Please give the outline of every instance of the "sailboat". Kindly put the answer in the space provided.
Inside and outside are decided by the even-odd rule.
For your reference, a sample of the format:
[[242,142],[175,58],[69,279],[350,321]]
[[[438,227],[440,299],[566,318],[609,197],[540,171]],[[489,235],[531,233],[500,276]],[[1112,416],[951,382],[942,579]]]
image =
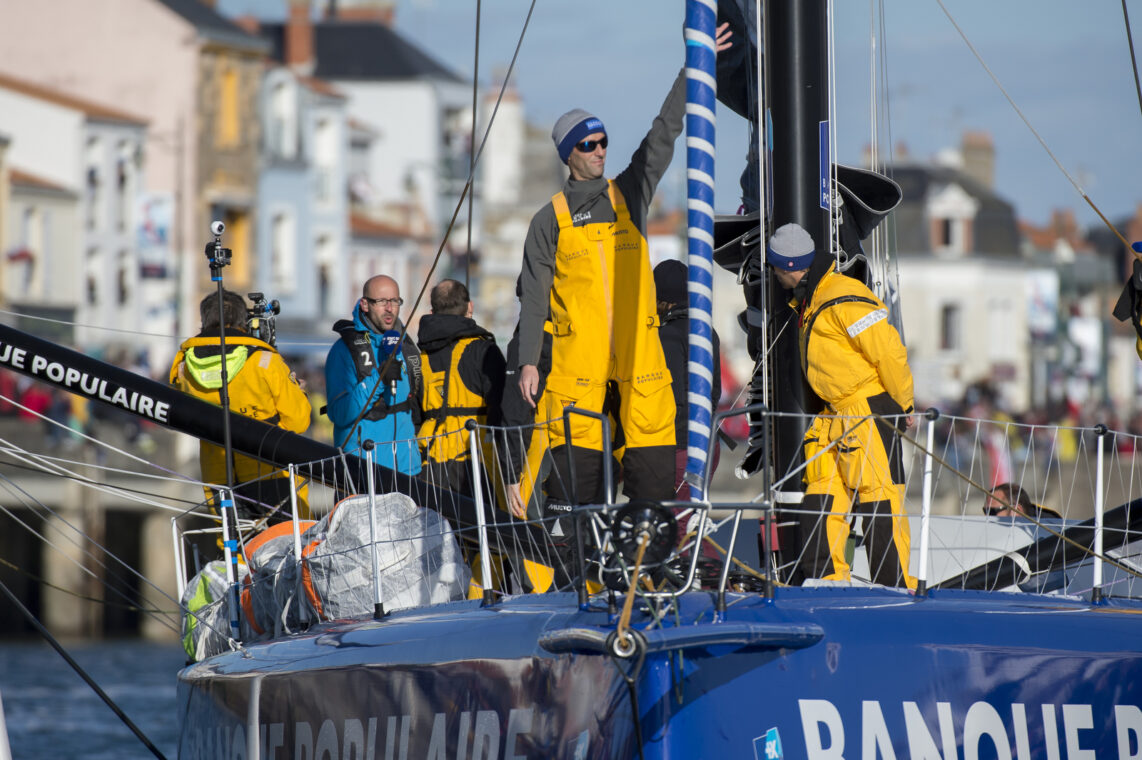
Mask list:
[[[853,582],[786,584],[797,551],[781,539],[781,516],[797,510],[799,428],[810,408],[783,336],[769,335],[771,293],[765,280],[759,242],[777,223],[796,218],[821,241],[835,237],[855,276],[876,265],[859,247],[894,204],[892,182],[822,160],[821,138],[827,136],[825,2],[766,2],[766,75],[777,90],[765,119],[766,184],[786,188],[753,217],[715,220],[709,199],[692,202],[691,319],[698,334],[712,261],[738,268],[759,320],[761,355],[778,357],[756,377],[750,404],[732,412],[750,416],[758,497],[746,503],[710,503],[709,442],[725,412],[692,411],[690,476],[697,500],[683,503],[609,503],[583,506],[577,514],[574,551],[557,552],[544,526],[510,519],[495,506],[495,488],[465,496],[232,413],[223,425],[218,409],[51,343],[0,325],[0,365],[161,424],[288,468],[311,482],[311,505],[326,499],[327,515],[312,526],[295,519],[262,546],[276,546],[270,576],[286,578],[287,603],[269,619],[245,608],[261,564],[252,542],[246,546],[250,580],[231,574],[212,603],[217,616],[188,615],[217,634],[223,646],[179,672],[179,758],[561,758],[789,757],[1060,758],[1142,756],[1142,656],[1136,643],[1142,602],[1137,591],[1142,486],[1127,460],[1106,446],[1107,430],[1093,431],[1091,498],[1057,518],[992,520],[983,514],[944,516],[937,504],[975,505],[972,474],[990,432],[1011,439],[1010,425],[928,416],[914,443],[909,491],[917,591],[872,585],[863,546],[853,545]],[[302,590],[318,565],[311,548],[335,533],[353,513],[363,539],[344,553],[374,581],[358,614],[330,616]],[[406,562],[413,540],[430,540],[446,554],[458,547],[478,568],[474,594],[463,588],[404,599],[385,591],[384,572]],[[715,6],[691,1],[687,23],[696,117],[712,111],[713,50]],[[564,570],[565,583],[550,581],[544,594],[499,586],[496,567],[506,563],[521,577],[529,565]],[[423,535],[390,537],[392,512],[407,513],[413,525],[429,512],[445,517]],[[473,461],[493,474],[497,431],[470,430]],[[185,524],[174,522],[180,579],[192,585]],[[761,518],[756,560],[746,561],[745,526]],[[690,152],[703,153],[700,124],[690,124]],[[423,584],[444,566],[441,558],[407,584]],[[1107,506],[1113,480],[1126,497]]]

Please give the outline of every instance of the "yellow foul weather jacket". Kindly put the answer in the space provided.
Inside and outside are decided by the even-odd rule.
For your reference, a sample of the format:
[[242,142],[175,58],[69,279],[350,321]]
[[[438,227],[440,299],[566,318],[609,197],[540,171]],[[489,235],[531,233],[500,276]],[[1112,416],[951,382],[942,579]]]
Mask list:
[[[305,393],[292,377],[289,368],[275,349],[263,341],[238,333],[227,333],[226,340],[226,361],[229,402],[232,411],[295,433],[303,433],[308,429],[311,418],[311,405]],[[221,359],[218,335],[200,335],[184,341],[172,364],[169,377],[170,384],[196,398],[221,406]],[[200,447],[201,478],[205,483],[220,484],[226,483],[225,449],[202,441]],[[235,486],[270,476],[287,477],[277,468],[241,454],[234,454]]]
[[846,554],[852,508],[865,517],[865,545],[870,581],[915,588],[915,580],[909,573],[910,535],[903,503],[903,472],[898,415],[911,413],[913,406],[913,383],[905,349],[883,303],[863,283],[830,269],[819,281],[809,300],[798,309],[800,352],[804,372],[812,389],[829,407],[814,419],[804,437],[806,491],[801,519],[809,576],[835,580],[850,580],[851,573]]
[[829,270],[820,281],[808,303],[801,312],[799,336],[803,369],[814,392],[833,409],[849,406],[852,401],[885,392],[907,413],[913,409],[913,383],[905,349],[896,330],[888,319],[888,308],[864,285],[851,277]]

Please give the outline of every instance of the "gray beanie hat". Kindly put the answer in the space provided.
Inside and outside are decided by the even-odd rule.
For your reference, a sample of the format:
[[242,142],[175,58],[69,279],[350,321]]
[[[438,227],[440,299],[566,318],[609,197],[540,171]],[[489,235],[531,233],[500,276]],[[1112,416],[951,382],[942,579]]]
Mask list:
[[778,269],[789,271],[807,270],[812,263],[815,254],[814,243],[809,233],[796,223],[788,223],[777,229],[770,239],[767,248],[767,263]]
[[559,117],[552,131],[552,137],[562,162],[566,163],[575,144],[581,141],[588,135],[601,132],[606,136],[606,130],[601,120],[582,109],[574,109]]

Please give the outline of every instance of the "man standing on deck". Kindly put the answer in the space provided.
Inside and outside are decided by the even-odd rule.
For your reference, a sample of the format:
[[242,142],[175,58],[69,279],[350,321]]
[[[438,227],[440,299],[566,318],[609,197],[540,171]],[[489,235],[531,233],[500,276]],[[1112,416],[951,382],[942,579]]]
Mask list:
[[[539,434],[548,436],[555,472],[547,479],[548,507],[556,513],[569,512],[573,503],[598,503],[604,500],[602,470],[603,437],[600,421],[583,415],[570,415],[571,452],[576,479],[567,472],[563,413],[566,406],[602,414],[606,403],[617,403],[618,434],[626,442],[623,456],[624,492],[629,498],[670,499],[673,494],[674,405],[671,384],[658,335],[657,305],[646,240],[646,214],[655,189],[672,158],[674,141],[682,130],[685,101],[685,76],[680,73],[654,122],[626,168],[610,181],[604,175],[608,137],[602,121],[580,108],[559,117],[551,134],[560,158],[568,166],[570,175],[562,190],[533,217],[525,242],[519,286],[521,312],[518,329],[518,363],[507,369],[518,372],[518,387],[524,401],[536,410],[535,420],[548,423]],[[551,367],[546,379],[539,375],[540,356],[548,335],[551,342]],[[730,47],[725,24],[718,30],[717,51]],[[514,511],[522,512],[517,484],[509,487]]]
[[375,461],[382,466],[414,476],[421,470],[420,452],[415,438],[421,412],[419,403],[420,357],[416,347],[404,332],[398,313],[403,302],[397,282],[386,275],[377,275],[366,281],[351,320],[340,320],[332,327],[341,337],[328,352],[325,367],[328,416],[334,424],[334,445],[349,453],[360,453],[362,441],[371,440],[375,445]]
[[851,580],[846,553],[852,499],[859,498],[857,513],[866,517],[864,535],[871,580],[885,586],[917,586],[908,569],[910,545],[908,519],[903,507],[904,477],[899,424],[908,429],[913,423],[913,385],[906,350],[888,318],[888,308],[862,283],[835,270],[824,256],[816,259],[813,238],[798,224],[785,224],[769,240],[765,258],[781,286],[792,293],[791,305],[799,317],[799,340],[802,368],[810,386],[827,408],[813,420],[804,437],[806,490],[800,519],[803,550],[800,562],[806,578]]

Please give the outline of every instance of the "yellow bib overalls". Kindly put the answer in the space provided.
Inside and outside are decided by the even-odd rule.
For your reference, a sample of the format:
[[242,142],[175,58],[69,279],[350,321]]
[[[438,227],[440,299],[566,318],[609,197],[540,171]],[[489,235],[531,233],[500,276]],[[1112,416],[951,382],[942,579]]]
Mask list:
[[[659,338],[656,293],[645,239],[634,224],[620,192],[613,181],[608,184],[616,221],[574,226],[563,192],[551,198],[559,229],[554,276],[550,298],[550,318],[544,329],[552,334],[552,367],[537,414],[537,421],[549,420],[546,436],[551,449],[565,444],[563,410],[571,405],[598,413],[603,411],[608,381],[616,383],[620,400],[618,416],[625,443],[623,457],[626,494],[632,498],[670,499],[673,489],[672,474],[664,489],[659,477],[644,472],[645,449],[663,446],[673,471],[674,427],[675,408],[669,374]],[[581,415],[571,415],[572,446],[599,451],[604,447],[599,421]]]

